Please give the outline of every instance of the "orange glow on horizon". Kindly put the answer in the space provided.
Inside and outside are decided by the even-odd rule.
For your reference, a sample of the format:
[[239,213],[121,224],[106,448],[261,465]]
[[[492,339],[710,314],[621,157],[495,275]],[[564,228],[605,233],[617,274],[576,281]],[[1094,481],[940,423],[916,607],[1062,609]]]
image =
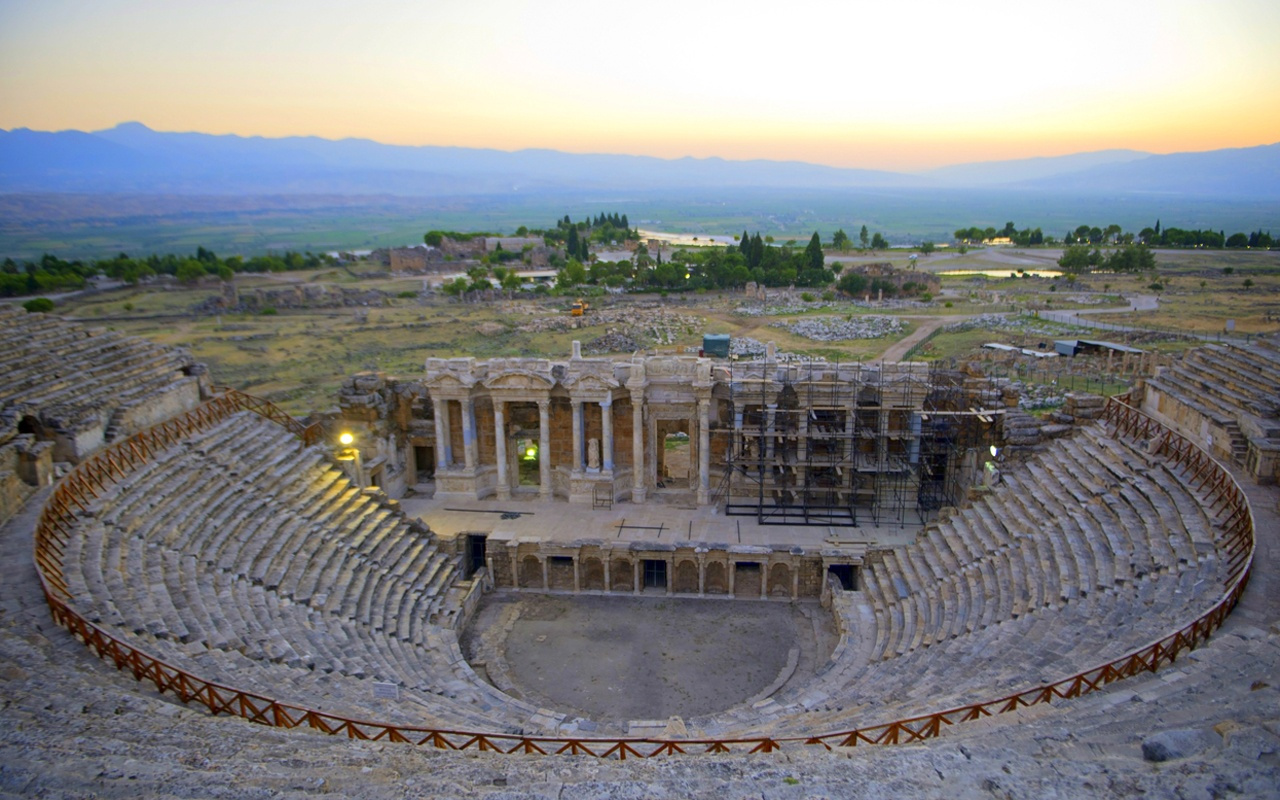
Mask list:
[[[337,5],[229,0],[210,7],[109,0],[89,5],[52,0],[0,7],[0,127],[95,130],[134,120],[159,130],[270,136],[357,137],[391,144],[560,150],[568,152],[790,160],[869,169],[911,171],[958,163],[1125,148],[1160,153],[1254,146],[1280,141],[1280,108],[1266,99],[1280,95],[1280,67],[1267,32],[1280,28],[1280,3],[1234,0],[1211,6],[1184,0],[1148,5],[1056,0],[1030,6],[997,0],[978,0],[971,8],[939,3],[910,8],[838,7],[798,0],[780,20],[774,7],[748,3],[727,16],[699,5],[658,0],[639,17],[632,12],[554,1],[497,0],[459,8],[374,0],[356,17]],[[973,20],[1012,19],[1038,36],[1005,35],[998,26],[974,30]],[[1063,19],[1106,19],[1085,37],[1063,31]]]

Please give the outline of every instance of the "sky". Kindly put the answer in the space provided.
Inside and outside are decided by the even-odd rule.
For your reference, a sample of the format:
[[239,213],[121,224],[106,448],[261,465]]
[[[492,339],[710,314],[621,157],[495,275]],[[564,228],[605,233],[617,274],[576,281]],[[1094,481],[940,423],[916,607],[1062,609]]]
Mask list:
[[1280,141],[1279,1],[1273,0],[1121,0],[790,2],[565,2],[557,0],[252,1],[0,0],[0,128],[99,130],[132,120],[162,131],[367,138],[386,143],[750,159],[797,160],[848,167],[914,172],[948,164],[1126,148],[1161,153],[1252,146]]

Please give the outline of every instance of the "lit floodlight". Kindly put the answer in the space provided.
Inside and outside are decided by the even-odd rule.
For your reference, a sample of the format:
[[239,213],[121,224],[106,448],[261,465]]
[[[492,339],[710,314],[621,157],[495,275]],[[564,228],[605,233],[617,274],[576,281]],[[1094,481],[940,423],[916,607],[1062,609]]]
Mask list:
[[998,454],[998,450],[997,446],[993,444],[989,449],[992,457],[996,457]]
[[339,440],[342,445],[348,447],[352,445],[354,441],[354,436],[349,432],[344,432],[339,435]]

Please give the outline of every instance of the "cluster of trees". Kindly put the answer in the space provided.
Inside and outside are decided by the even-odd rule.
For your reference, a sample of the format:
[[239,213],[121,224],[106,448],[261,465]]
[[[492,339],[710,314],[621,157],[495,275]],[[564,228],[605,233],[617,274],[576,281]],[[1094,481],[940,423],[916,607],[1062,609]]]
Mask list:
[[899,295],[906,296],[917,296],[925,293],[927,285],[911,281],[904,282],[900,287],[893,281],[882,278],[872,278],[856,272],[851,272],[841,275],[836,287],[842,292],[853,297],[861,297],[865,295],[891,297]]
[[1258,231],[1250,233],[1237,232],[1229,236],[1224,231],[1202,230],[1189,230],[1172,227],[1162,229],[1158,219],[1153,227],[1142,229],[1138,235],[1140,240],[1150,245],[1175,248],[1270,248],[1277,245],[1277,241],[1273,239],[1269,232]]
[[1031,246],[1049,243],[1040,228],[1026,228],[1019,230],[1012,221],[1008,221],[1003,228],[998,230],[993,227],[980,228],[976,226],[958,229],[952,234],[955,240],[963,244],[976,244],[1007,236],[1014,244],[1021,246]]
[[485,232],[472,232],[468,233],[453,231],[449,231],[432,230],[424,234],[424,243],[432,247],[439,247],[445,237],[453,241],[458,242],[468,242],[478,238],[485,238],[493,236],[499,236],[500,234]]
[[[859,234],[859,249],[888,249],[888,243],[879,232],[870,237],[866,225],[862,225]],[[842,229],[838,229],[833,236],[832,246],[843,253],[852,247],[852,241]]]
[[88,278],[99,273],[94,264],[77,261],[65,261],[50,254],[45,254],[36,262],[19,262],[7,257],[0,267],[0,295],[8,297],[73,290],[83,288]]
[[1098,245],[1103,244],[1131,244],[1134,240],[1133,234],[1124,232],[1120,225],[1111,224],[1104,228],[1082,224],[1073,231],[1068,231],[1064,236],[1064,244],[1069,246],[1088,244]]
[[1068,246],[1058,261],[1059,266],[1066,272],[1073,274],[1098,270],[1110,272],[1141,272],[1155,269],[1156,263],[1154,253],[1144,244],[1127,244],[1104,255],[1099,248],[1090,249],[1088,245],[1080,244]]
[[7,258],[0,267],[0,296],[16,296],[83,289],[90,277],[101,275],[133,285],[160,275],[172,276],[183,283],[193,283],[206,276],[215,275],[223,280],[230,280],[234,274],[244,272],[256,273],[292,271],[316,268],[332,261],[327,255],[287,251],[281,255],[272,254],[246,259],[238,255],[220,259],[213,251],[200,247],[194,255],[156,254],[143,258],[132,258],[123,252],[111,258],[89,261],[66,261],[47,253],[37,261],[18,262]]

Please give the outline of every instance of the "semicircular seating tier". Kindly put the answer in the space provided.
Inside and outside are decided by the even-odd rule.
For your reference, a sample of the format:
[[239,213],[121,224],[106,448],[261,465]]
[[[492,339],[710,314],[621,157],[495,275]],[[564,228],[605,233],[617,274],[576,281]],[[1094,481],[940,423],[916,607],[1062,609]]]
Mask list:
[[[415,725],[507,730],[521,725],[536,709],[509,698],[476,678],[460,654],[452,624],[461,607],[455,585],[457,558],[440,550],[431,532],[352,484],[319,447],[305,448],[290,431],[252,412],[239,412],[159,455],[115,484],[84,513],[64,557],[64,574],[76,611],[91,621],[139,640],[140,647],[170,664],[215,682],[330,713]],[[396,683],[408,701],[390,705],[374,699],[374,682]]]
[[[167,662],[212,681],[326,712],[396,724],[483,731],[554,730],[554,719],[480,680],[461,657],[454,629],[461,605],[457,556],[441,551],[431,532],[350,483],[320,447],[305,448],[289,431],[250,412],[241,412],[167,450],[123,478],[79,516],[64,558],[64,574],[77,612]],[[995,697],[1070,675],[1145,645],[1197,617],[1221,597],[1228,572],[1218,548],[1219,527],[1186,476],[1091,424],[1072,438],[1056,440],[990,491],[868,567],[859,591],[837,593],[834,602],[843,633],[830,662],[807,685],[786,687],[770,700],[687,721],[690,736],[809,735],[877,723]],[[373,681],[397,684],[403,701],[391,704],[374,698]],[[601,734],[621,724],[601,720]]]
[[201,401],[203,368],[188,352],[99,328],[92,328],[45,314],[30,313],[0,303],[0,339],[6,344],[0,355],[0,409],[0,440],[17,433],[30,433],[54,442],[54,460],[77,461],[88,453],[191,408]]
[[768,702],[690,723],[690,729],[770,736],[807,735],[871,725],[996,698],[1055,681],[1131,652],[1196,619],[1221,599],[1231,575],[1219,546],[1221,528],[1187,473],[1108,436],[1101,426],[1089,425],[1072,438],[1056,440],[1022,466],[1009,470],[996,488],[940,523],[926,527],[913,544],[889,552],[865,570],[861,591],[835,593],[834,601],[843,632],[829,663],[809,685],[786,688]]

